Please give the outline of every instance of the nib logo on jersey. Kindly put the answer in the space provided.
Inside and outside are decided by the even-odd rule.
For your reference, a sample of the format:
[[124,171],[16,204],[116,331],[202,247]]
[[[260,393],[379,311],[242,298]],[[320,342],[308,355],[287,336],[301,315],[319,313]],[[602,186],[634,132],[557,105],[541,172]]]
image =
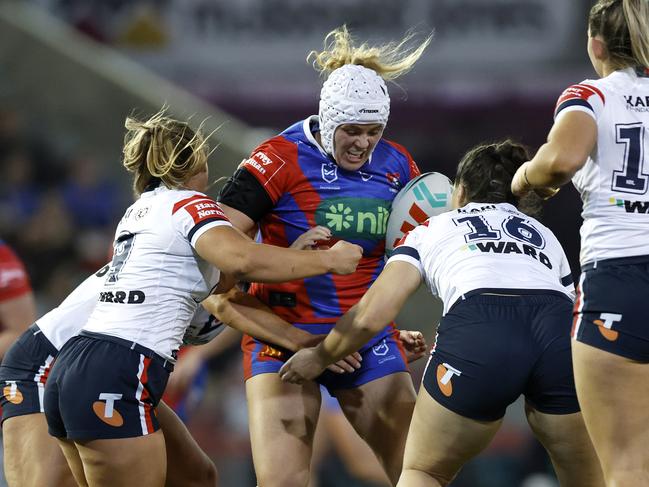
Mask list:
[[627,213],[632,213],[647,214],[649,211],[649,201],[632,201],[619,199],[611,197],[608,202],[613,205],[621,208],[623,207]]
[[374,241],[383,239],[386,233],[390,204],[387,200],[372,198],[354,198],[342,197],[340,198],[330,198],[322,201],[316,210],[315,215],[316,224],[330,228],[335,236],[341,238],[360,238]]

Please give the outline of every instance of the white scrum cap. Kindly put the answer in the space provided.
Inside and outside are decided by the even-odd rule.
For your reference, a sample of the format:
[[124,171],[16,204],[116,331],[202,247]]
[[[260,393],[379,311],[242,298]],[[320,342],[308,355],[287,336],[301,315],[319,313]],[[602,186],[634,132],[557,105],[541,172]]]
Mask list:
[[335,130],[342,124],[366,124],[379,123],[385,126],[388,120],[390,108],[390,101],[385,82],[374,70],[359,65],[347,64],[332,72],[323,85],[320,97],[319,110],[320,134],[323,147],[328,154],[333,155],[334,135]]

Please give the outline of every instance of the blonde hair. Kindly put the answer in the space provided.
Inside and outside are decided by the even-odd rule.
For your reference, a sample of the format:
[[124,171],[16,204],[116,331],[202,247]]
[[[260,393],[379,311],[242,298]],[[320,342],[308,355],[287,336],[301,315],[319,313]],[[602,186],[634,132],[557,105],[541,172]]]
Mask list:
[[373,70],[385,80],[393,80],[407,72],[412,68],[432,39],[432,34],[417,46],[410,45],[415,34],[409,33],[399,42],[393,42],[378,46],[370,46],[366,43],[356,46],[345,24],[327,34],[324,41],[324,51],[311,51],[307,57],[307,61],[312,63],[315,69],[322,74],[327,74],[347,64],[356,64]]
[[588,24],[591,37],[600,35],[605,42],[611,65],[615,70],[637,65],[649,67],[649,0],[600,0],[591,8]]
[[179,188],[190,178],[201,170],[206,165],[209,152],[208,143],[199,130],[195,131],[185,122],[179,121],[166,116],[166,110],[164,106],[160,111],[145,121],[140,121],[133,117],[127,117],[125,124],[127,131],[124,138],[123,157],[123,165],[130,172],[134,173],[133,188],[137,197],[156,179],[159,179],[164,185],[170,188]]

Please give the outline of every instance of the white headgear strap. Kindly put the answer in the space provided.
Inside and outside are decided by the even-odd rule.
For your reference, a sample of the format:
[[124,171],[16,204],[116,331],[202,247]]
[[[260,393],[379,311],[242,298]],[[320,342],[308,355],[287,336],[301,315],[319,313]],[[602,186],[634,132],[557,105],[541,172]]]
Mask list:
[[385,126],[388,120],[390,108],[390,100],[384,80],[373,70],[359,65],[347,64],[333,71],[323,85],[320,96],[319,111],[320,134],[323,148],[328,154],[333,155],[335,130],[342,124],[364,124],[379,123]]

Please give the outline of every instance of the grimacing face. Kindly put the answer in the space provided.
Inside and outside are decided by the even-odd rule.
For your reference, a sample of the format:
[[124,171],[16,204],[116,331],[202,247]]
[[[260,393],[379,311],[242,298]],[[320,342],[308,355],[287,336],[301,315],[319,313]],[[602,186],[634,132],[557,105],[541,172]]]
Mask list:
[[334,158],[337,164],[344,169],[349,170],[358,170],[369,158],[376,145],[382,137],[384,127],[383,124],[376,123],[372,124],[344,124],[338,127],[334,134]]

